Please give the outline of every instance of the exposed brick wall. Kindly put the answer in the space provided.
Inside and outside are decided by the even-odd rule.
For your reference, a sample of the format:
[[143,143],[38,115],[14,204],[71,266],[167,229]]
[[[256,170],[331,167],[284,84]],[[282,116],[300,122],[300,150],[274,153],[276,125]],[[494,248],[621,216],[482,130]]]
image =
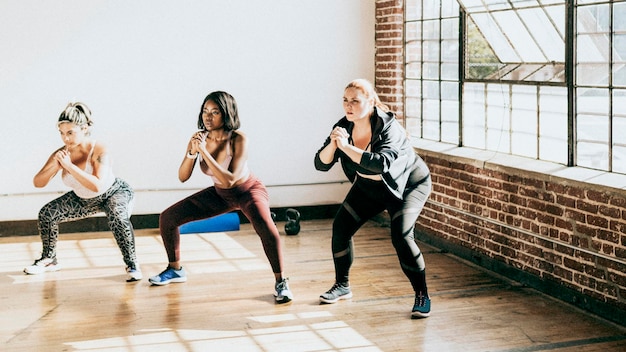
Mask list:
[[[428,151],[418,151],[430,166],[433,179],[433,193],[415,228],[430,241],[488,268],[498,271],[564,300],[626,325],[626,190],[614,189],[496,165]],[[382,100],[399,113],[403,111],[402,32],[403,1],[376,1],[376,84]]]
[[475,162],[471,159],[453,158],[435,152],[419,151],[431,169],[433,180],[433,193],[418,223],[419,231],[439,238],[455,246],[471,250],[477,256],[497,261],[548,282],[555,284],[626,311],[626,191],[562,179],[539,173]]

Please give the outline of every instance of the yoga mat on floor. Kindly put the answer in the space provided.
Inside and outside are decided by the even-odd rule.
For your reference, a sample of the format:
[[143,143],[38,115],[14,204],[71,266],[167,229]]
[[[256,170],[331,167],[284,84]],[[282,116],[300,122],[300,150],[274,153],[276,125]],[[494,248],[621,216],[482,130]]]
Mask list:
[[226,213],[211,218],[190,222],[182,225],[178,228],[181,234],[213,232],[232,231],[240,230],[240,221],[237,213],[233,212],[234,213]]

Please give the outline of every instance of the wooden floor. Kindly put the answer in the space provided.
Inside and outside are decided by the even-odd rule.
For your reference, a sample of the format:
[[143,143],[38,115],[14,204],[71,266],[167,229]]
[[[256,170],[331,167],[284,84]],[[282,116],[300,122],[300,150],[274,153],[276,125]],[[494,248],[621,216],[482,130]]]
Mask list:
[[277,223],[283,235],[287,273],[296,300],[286,305],[275,305],[273,297],[273,277],[257,236],[248,223],[235,232],[182,235],[182,251],[189,282],[160,287],[148,285],[147,277],[159,273],[167,265],[158,230],[137,230],[137,248],[145,278],[140,282],[126,283],[121,257],[110,232],[62,234],[57,256],[64,270],[36,276],[22,274],[22,269],[40,254],[41,246],[38,236],[0,238],[1,267],[0,286],[0,351],[11,351],[352,351],[626,351],[626,328],[615,325],[485,271],[431,247],[421,244],[426,259],[432,305],[431,318],[410,320],[413,297],[411,288],[400,269],[388,236],[388,229],[370,222],[355,236],[356,258],[351,274],[354,298],[331,305],[319,305],[318,296],[332,286],[334,276],[330,250],[330,220],[303,221],[301,234],[287,237],[282,230],[284,223]]

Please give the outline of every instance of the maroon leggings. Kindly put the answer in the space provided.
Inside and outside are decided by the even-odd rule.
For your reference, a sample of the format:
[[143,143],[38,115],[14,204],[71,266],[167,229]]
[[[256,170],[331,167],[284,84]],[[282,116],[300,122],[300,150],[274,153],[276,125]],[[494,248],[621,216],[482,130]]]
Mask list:
[[248,219],[260,238],[266,255],[274,273],[282,273],[282,251],[280,234],[271,216],[268,193],[263,183],[251,174],[244,183],[231,189],[221,189],[213,186],[200,191],[174,204],[161,213],[159,221],[159,227],[169,262],[178,262],[180,258],[180,237],[179,226],[189,222],[208,218],[239,209]]

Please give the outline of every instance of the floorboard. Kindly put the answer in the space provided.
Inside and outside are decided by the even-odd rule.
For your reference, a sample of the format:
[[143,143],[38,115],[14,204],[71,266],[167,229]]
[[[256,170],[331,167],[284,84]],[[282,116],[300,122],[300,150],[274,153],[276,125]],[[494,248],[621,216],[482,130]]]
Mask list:
[[332,285],[334,276],[330,248],[331,220],[303,221],[299,235],[286,237],[279,222],[284,244],[286,271],[296,300],[286,305],[275,305],[273,297],[273,277],[259,240],[249,224],[242,224],[240,231],[182,235],[183,264],[189,275],[188,282],[160,287],[148,285],[147,277],[165,269],[166,258],[157,229],[136,230],[137,250],[145,278],[140,282],[126,283],[121,256],[110,232],[62,234],[58,247],[58,258],[63,270],[36,276],[22,274],[22,269],[40,255],[41,245],[38,236],[0,237],[0,338],[3,343],[2,351],[363,351],[491,351],[514,352],[537,351],[626,351],[626,329],[491,273],[420,242],[426,260],[429,289],[432,299],[432,316],[426,319],[409,319],[414,293],[401,271],[386,228],[372,222],[365,225],[355,236],[356,259],[350,274],[354,298],[331,305],[320,304],[317,297]]

